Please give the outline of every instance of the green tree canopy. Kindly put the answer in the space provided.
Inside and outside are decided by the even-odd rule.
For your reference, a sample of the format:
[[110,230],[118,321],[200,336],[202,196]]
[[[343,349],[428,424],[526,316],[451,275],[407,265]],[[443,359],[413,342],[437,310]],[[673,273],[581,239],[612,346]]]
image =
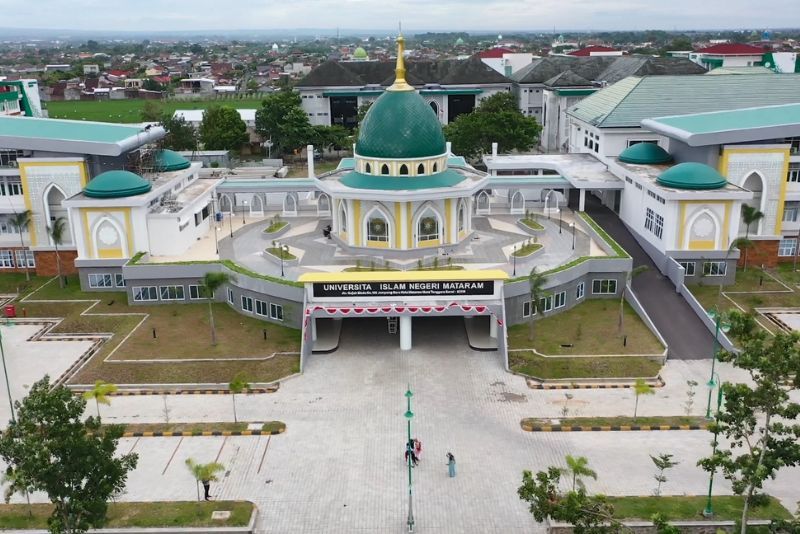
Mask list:
[[157,101],[151,100],[147,100],[144,104],[140,113],[141,121],[150,122],[155,122],[160,120],[164,112],[161,106]]
[[223,106],[212,106],[204,111],[203,118],[200,128],[200,138],[206,150],[239,150],[243,144],[249,141],[245,122],[241,118],[237,110],[231,107]]
[[196,150],[198,140],[196,130],[181,116],[175,116],[166,114],[161,117],[161,124],[167,132],[166,136],[161,141],[161,147],[174,150]]
[[289,90],[274,92],[263,99],[261,108],[256,111],[255,122],[255,130],[265,139],[271,139],[279,153],[289,153],[304,146],[313,140],[314,134],[307,115],[301,106],[301,99],[298,93]]
[[27,397],[21,402],[16,403],[17,417],[0,437],[0,458],[7,463],[6,475],[13,492],[45,492],[55,507],[47,523],[52,534],[85,532],[90,528],[100,528],[105,522],[108,501],[123,490],[129,472],[136,467],[138,456],[134,454],[115,455],[119,439],[124,431],[121,425],[101,425],[100,418],[91,417],[83,420],[87,400],[63,386],[52,387],[46,377],[33,385]]
[[493,141],[498,143],[498,151],[506,153],[512,151],[526,151],[531,149],[538,140],[541,127],[534,118],[526,117],[520,112],[514,95],[509,93],[497,93],[482,101],[478,107],[470,113],[461,115],[454,121],[444,127],[445,138],[452,142],[452,152],[473,160],[480,158],[483,154],[490,153]]

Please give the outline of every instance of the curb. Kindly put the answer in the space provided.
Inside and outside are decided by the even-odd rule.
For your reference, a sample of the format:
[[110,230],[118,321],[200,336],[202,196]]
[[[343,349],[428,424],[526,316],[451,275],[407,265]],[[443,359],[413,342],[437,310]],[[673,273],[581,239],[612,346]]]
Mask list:
[[233,431],[202,431],[194,432],[188,431],[168,432],[155,432],[151,431],[139,432],[124,432],[122,437],[126,438],[135,437],[196,437],[219,436],[249,436],[272,435],[278,435],[285,432],[285,428],[282,430],[269,431],[255,430]]
[[[108,395],[110,396],[138,396],[161,395],[183,395],[187,394],[196,395],[229,395],[232,391],[225,389],[187,389],[165,390],[145,389],[147,390],[119,390]],[[278,391],[279,385],[273,387],[249,389],[236,394],[242,395],[253,394],[274,393]],[[77,395],[83,391],[74,390]]]
[[694,425],[630,425],[608,426],[582,426],[560,425],[529,425],[521,424],[521,428],[527,432],[606,432],[610,431],[614,432],[625,431],[675,431],[698,430],[706,430],[706,426]]
[[[577,381],[570,383],[549,383],[546,381],[540,381],[526,376],[526,383],[529,388],[535,390],[560,390],[583,389],[624,389],[634,387],[635,379],[631,379],[631,383],[581,383]],[[653,384],[646,380],[651,387],[660,388],[665,386],[665,383],[659,374]]]

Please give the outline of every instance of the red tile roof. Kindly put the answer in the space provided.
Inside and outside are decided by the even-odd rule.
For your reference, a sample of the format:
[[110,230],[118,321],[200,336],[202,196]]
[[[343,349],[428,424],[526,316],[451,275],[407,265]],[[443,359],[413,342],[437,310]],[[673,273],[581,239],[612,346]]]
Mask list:
[[608,47],[596,45],[594,46],[589,46],[582,49],[571,52],[567,55],[585,57],[589,57],[594,52],[619,52],[615,48]]
[[696,51],[700,53],[722,55],[757,55],[762,54],[766,51],[762,48],[746,44],[730,43],[723,43],[701,49]]
[[502,58],[504,53],[513,53],[513,51],[506,48],[498,47],[479,52],[479,57],[483,59],[488,58]]

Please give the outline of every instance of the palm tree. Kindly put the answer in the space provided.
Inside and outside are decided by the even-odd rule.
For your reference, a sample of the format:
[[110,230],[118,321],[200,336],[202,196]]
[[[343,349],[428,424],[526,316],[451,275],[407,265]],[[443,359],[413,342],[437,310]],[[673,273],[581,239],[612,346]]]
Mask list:
[[[766,216],[756,208],[746,204],[742,204],[741,216],[743,221],[746,225],[746,232],[745,239],[749,240],[749,236],[751,225]],[[745,247],[744,269],[746,272],[747,264],[747,250]]]
[[543,274],[537,272],[536,267],[533,267],[529,275],[529,293],[531,301],[531,312],[529,318],[529,331],[528,340],[533,342],[534,336],[534,317],[537,313],[539,300],[543,297],[544,286],[547,281],[547,277]]
[[644,265],[639,265],[627,273],[626,280],[621,292],[619,315],[619,333],[624,336],[624,298],[627,288],[631,285],[633,278],[647,270],[648,270],[648,266]]
[[198,500],[201,501],[199,484],[205,481],[209,482],[218,481],[217,473],[225,469],[222,464],[215,462],[204,464],[197,463],[196,461],[189,457],[185,462],[196,481],[196,485]]
[[209,320],[211,332],[211,338],[212,346],[217,346],[217,341],[213,312],[213,308],[212,304],[217,290],[226,284],[234,280],[232,276],[224,272],[207,272],[204,277],[201,284],[206,297],[208,300]]
[[574,492],[576,488],[576,484],[580,489],[585,489],[585,486],[580,477],[589,477],[596,480],[597,476],[596,472],[588,467],[588,459],[582,456],[574,457],[570,454],[565,457],[567,465],[566,472],[572,476],[572,491]]
[[229,389],[231,393],[233,405],[234,422],[238,422],[236,408],[236,394],[242,393],[242,392],[250,388],[250,384],[245,379],[243,374],[239,372],[229,384]]
[[641,378],[637,378],[633,387],[635,395],[635,409],[633,418],[635,423],[637,416],[638,408],[638,404],[640,395],[651,395],[655,393],[654,389]]
[[[10,224],[19,232],[20,236],[21,247],[23,250],[23,254],[25,254],[25,249],[23,232],[27,229],[31,221],[31,210],[25,210],[19,213],[15,213],[9,220]],[[28,266],[27,258],[25,258],[24,263],[25,267],[26,281],[30,282],[30,272]]]
[[55,248],[57,264],[57,268],[60,288],[64,289],[64,282],[62,274],[62,271],[59,248],[57,247],[63,243],[64,235],[66,228],[66,219],[63,217],[59,217],[53,221],[52,225],[47,227],[48,233],[54,244]]
[[109,395],[117,391],[118,387],[114,384],[108,383],[101,380],[97,380],[93,388],[83,393],[83,397],[87,400],[94,399],[96,403],[97,412],[97,416],[100,417],[99,404],[111,405]]

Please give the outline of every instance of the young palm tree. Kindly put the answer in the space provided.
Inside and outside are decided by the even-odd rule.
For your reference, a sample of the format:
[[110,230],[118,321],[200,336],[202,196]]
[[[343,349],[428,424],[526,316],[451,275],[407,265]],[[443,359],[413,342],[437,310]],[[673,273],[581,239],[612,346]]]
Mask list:
[[[25,253],[24,248],[25,249],[23,232],[27,229],[31,221],[31,210],[25,210],[19,213],[15,213],[10,219],[11,224],[19,233],[21,246],[23,250],[23,254]],[[26,280],[30,282],[30,272],[27,263],[27,257],[24,261],[25,268]]]
[[204,277],[201,284],[206,297],[208,299],[209,319],[211,334],[212,347],[217,345],[217,340],[213,312],[213,307],[212,305],[216,291],[229,282],[233,281],[233,277],[226,273],[222,272],[207,272]]
[[53,242],[55,247],[57,267],[60,288],[64,289],[64,279],[63,279],[59,248],[57,247],[63,243],[64,235],[66,228],[66,219],[63,217],[58,217],[48,228],[48,233]]
[[626,280],[621,292],[619,315],[619,333],[624,336],[624,299],[627,288],[632,282],[633,278],[634,278],[648,269],[648,266],[644,265],[639,265],[627,273]]
[[234,422],[238,422],[236,408],[236,395],[241,393],[249,388],[250,384],[247,382],[242,373],[238,373],[234,378],[229,384],[229,389],[231,393],[233,405]]
[[580,477],[589,477],[596,480],[597,476],[596,472],[588,467],[588,459],[582,456],[574,457],[570,454],[565,457],[567,465],[566,472],[572,476],[572,490],[574,493],[576,486],[585,490],[585,486]]
[[215,462],[204,464],[197,463],[194,459],[188,458],[185,462],[195,479],[198,498],[198,502],[201,500],[200,491],[200,482],[207,482],[218,481],[217,473],[225,469],[222,464]]
[[540,299],[543,298],[544,286],[547,281],[547,277],[544,275],[536,271],[536,267],[533,267],[529,275],[529,293],[531,301],[531,313],[529,317],[529,331],[528,340],[531,341],[534,339],[534,317],[538,311],[538,304]]
[[635,400],[634,421],[636,420],[638,411],[638,404],[640,395],[651,395],[655,393],[654,389],[649,385],[641,378],[637,378],[633,387],[635,396]]
[[[765,216],[765,215],[756,208],[743,203],[742,207],[741,216],[743,221],[746,225],[746,232],[745,239],[749,240],[749,236],[751,225],[757,222]],[[747,270],[747,248],[745,248],[744,266],[743,270]]]
[[[747,238],[741,237],[732,241],[725,256],[725,261],[726,267],[729,258],[733,250],[737,249],[747,251],[753,244],[753,242]],[[717,306],[721,305],[720,304],[721,294],[723,285],[721,282],[718,287]]]
[[83,397],[87,400],[94,399],[96,403],[97,415],[99,418],[100,416],[99,404],[111,405],[109,395],[117,391],[118,387],[114,384],[108,383],[101,380],[97,380],[93,388],[83,393]]

